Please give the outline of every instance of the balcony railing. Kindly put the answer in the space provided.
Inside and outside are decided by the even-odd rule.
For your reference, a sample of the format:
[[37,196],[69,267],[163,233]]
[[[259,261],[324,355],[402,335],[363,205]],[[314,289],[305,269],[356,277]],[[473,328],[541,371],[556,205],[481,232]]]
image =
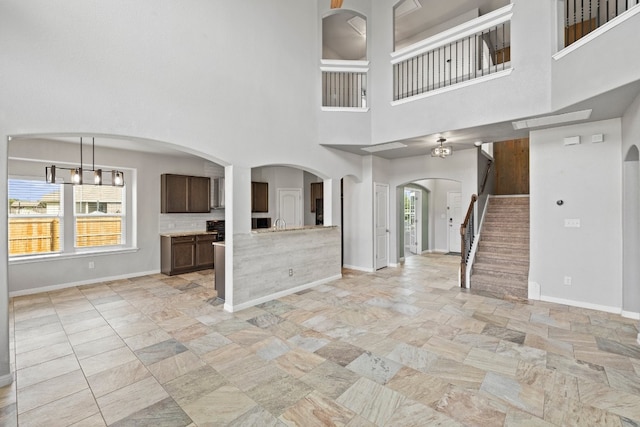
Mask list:
[[565,0],[565,24],[564,33],[565,47],[570,45],[581,38],[640,3],[640,0]]
[[497,73],[511,68],[511,30],[512,4],[504,7],[405,48],[392,54],[393,78],[393,100],[398,101],[424,94],[436,90]]
[[322,74],[322,106],[324,110],[361,111],[367,111],[367,83],[368,61],[349,61],[323,60],[321,68]]

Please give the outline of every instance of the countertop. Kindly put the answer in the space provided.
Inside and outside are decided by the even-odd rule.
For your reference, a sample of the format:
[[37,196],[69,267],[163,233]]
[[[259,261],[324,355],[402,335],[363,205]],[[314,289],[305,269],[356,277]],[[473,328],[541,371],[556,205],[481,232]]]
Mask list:
[[318,230],[335,228],[338,226],[322,226],[311,225],[307,226],[294,227],[280,228],[274,228],[274,227],[262,229],[253,229],[251,233],[258,234],[266,233],[289,232],[293,231],[312,230],[316,229]]
[[215,235],[219,234],[217,232],[195,231],[183,231],[183,232],[161,233],[160,236],[167,237],[182,237],[200,235]]

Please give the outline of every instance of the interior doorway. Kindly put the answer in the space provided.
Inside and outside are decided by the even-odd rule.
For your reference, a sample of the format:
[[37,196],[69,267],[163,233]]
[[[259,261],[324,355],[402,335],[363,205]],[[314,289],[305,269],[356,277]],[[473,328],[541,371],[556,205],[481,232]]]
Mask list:
[[[640,257],[640,226],[639,222],[640,214],[640,154],[637,146],[632,146],[627,153],[623,163],[623,191],[623,306],[623,310],[628,313],[640,313],[640,265],[638,261]],[[640,333],[638,337],[640,343]]]
[[389,240],[389,214],[388,210],[389,190],[388,185],[375,183],[374,196],[374,210],[375,254],[375,269],[377,270],[388,266],[389,258],[388,254]]
[[279,188],[277,192],[278,194],[278,206],[277,217],[285,221],[286,227],[298,227],[302,226],[302,189],[298,188],[287,189],[283,188]]
[[422,253],[422,195],[422,191],[411,188],[404,188],[404,241],[405,245],[404,256],[407,257]]

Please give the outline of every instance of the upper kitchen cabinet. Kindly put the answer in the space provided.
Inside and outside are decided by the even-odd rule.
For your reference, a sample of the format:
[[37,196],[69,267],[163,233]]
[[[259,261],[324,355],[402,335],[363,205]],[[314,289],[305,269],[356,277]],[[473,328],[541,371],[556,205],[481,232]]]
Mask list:
[[167,174],[161,175],[161,213],[206,213],[210,212],[211,200],[211,183],[209,177],[203,177]]
[[268,183],[262,182],[252,182],[251,188],[252,190],[251,204],[252,212],[269,212],[268,191]]

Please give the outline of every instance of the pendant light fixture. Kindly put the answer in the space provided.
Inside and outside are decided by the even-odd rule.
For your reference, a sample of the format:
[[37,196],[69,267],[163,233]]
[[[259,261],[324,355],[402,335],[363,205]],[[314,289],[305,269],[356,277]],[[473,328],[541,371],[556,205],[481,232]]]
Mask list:
[[452,149],[450,146],[444,147],[443,144],[446,140],[445,138],[441,137],[436,141],[441,145],[434,147],[431,151],[431,156],[433,157],[437,157],[444,158],[448,156],[452,155]]
[[[84,172],[89,171],[93,172],[93,185],[103,185],[103,169],[95,169],[95,138],[92,138],[92,168],[87,170],[84,169],[83,158],[83,138],[80,136],[80,165],[77,167],[66,168],[53,165],[45,167],[45,179],[47,183],[56,183],[56,179],[58,171],[65,170],[70,172],[70,182],[64,182],[64,184],[79,185],[83,185],[84,181]],[[108,176],[109,172],[111,176],[111,181],[110,185],[120,187],[124,186],[124,172],[117,170],[113,170],[111,171],[104,171]]]

